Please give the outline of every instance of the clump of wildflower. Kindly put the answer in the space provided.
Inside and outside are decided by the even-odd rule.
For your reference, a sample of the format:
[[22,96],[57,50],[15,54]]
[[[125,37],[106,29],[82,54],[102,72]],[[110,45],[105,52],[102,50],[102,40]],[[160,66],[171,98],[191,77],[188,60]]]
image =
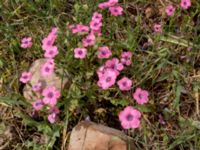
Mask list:
[[98,7],[101,9],[105,9],[109,8],[109,10],[112,16],[118,16],[122,15],[123,11],[123,8],[120,6],[119,5],[118,0],[110,0],[106,2],[104,2],[99,4]]
[[189,0],[181,0],[181,4],[180,4],[183,9],[189,9],[190,6],[191,8],[191,1]]
[[154,24],[154,28],[153,26],[154,32],[159,33],[163,32],[162,31],[162,27],[161,29],[162,26],[159,24]]
[[172,5],[168,5],[165,9],[165,11],[167,15],[168,16],[172,16],[173,15],[175,11],[175,7]]
[[83,45],[85,47],[91,46],[95,44],[95,39],[97,38],[93,35],[95,34],[90,34],[85,37],[87,38],[82,39]]
[[75,58],[84,59],[86,57],[87,53],[87,49],[83,48],[75,48],[74,51],[74,56]]
[[32,90],[35,92],[41,92],[42,88],[42,84],[43,83],[40,82],[36,83],[36,84],[32,86]]
[[129,52],[123,52],[121,55],[121,60],[120,58],[121,63],[127,66],[131,65],[132,53],[128,51]]
[[58,48],[55,46],[51,46],[53,47],[48,47],[50,48],[46,49],[44,56],[46,58],[54,58],[58,53]]
[[103,47],[99,47],[98,50],[98,58],[102,59],[103,58],[109,58],[112,54],[111,50],[106,46],[101,46]]
[[89,27],[85,25],[79,24],[75,25],[73,24],[69,26],[69,28],[72,32],[73,34],[78,33],[88,33],[89,31]]
[[117,58],[112,58],[111,60],[107,60],[105,64],[105,67],[110,69],[114,71],[118,77],[119,73],[120,75],[120,70],[121,72],[124,68],[123,64],[119,62],[119,59]]
[[44,104],[42,100],[40,99],[37,100],[32,103],[33,108],[37,111],[41,110],[43,108]]
[[45,37],[42,41],[42,49],[46,51],[47,50],[49,50],[49,48],[53,47],[55,41],[57,37],[58,28],[52,28],[51,32],[49,33],[47,37]]
[[41,66],[41,70],[40,71],[42,76],[51,76],[54,72],[55,64],[53,59],[49,59]]
[[54,123],[55,123],[58,118],[58,116],[56,115],[58,115],[60,111],[59,110],[57,107],[53,107],[49,109],[48,121],[53,124]]
[[30,81],[32,77],[32,73],[30,72],[23,72],[21,75],[20,80],[22,83],[26,83]]
[[144,90],[140,89],[142,88],[137,88],[135,92],[133,93],[133,97],[136,101],[138,104],[146,104],[149,100],[148,95],[149,97],[149,95],[148,91]]
[[116,83],[118,84],[118,85],[121,91],[127,91],[131,89],[132,84],[132,80],[128,79],[130,78],[124,77]]
[[118,16],[122,15],[123,12],[123,8],[120,6],[113,6],[109,8],[109,10],[112,16]]
[[108,89],[109,88],[115,84],[117,76],[115,72],[114,71],[109,69],[105,69],[104,71],[100,73],[100,72],[98,73],[99,77],[99,79],[98,83],[97,83],[99,87],[100,87],[104,90]]
[[60,96],[60,91],[55,88],[57,87],[52,86],[48,86],[50,87],[45,88],[42,93],[42,96],[44,96],[43,101],[44,104],[48,104],[49,106],[54,107],[57,103],[57,101]]
[[25,48],[23,49],[30,48],[32,45],[32,38],[30,37],[24,37],[21,41],[21,48]]
[[121,126],[125,129],[135,128],[139,128],[140,126],[140,121],[141,115],[140,110],[139,112],[136,108],[135,110],[132,106],[127,106],[124,110],[119,113],[119,119],[121,123]]

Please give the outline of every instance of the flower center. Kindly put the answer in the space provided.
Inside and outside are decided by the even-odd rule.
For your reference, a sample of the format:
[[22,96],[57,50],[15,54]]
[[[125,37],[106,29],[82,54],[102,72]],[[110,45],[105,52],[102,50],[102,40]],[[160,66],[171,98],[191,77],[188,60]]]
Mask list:
[[126,118],[128,121],[132,121],[133,119],[133,115],[129,114],[126,116]]
[[119,11],[117,9],[113,9],[115,10],[113,11],[117,13]]
[[123,82],[122,84],[123,86],[127,86],[127,82]]
[[36,101],[35,106],[38,106],[42,104],[41,102],[37,102]]
[[86,42],[89,43],[93,41],[91,39],[87,39]]
[[106,51],[101,51],[102,55],[106,55]]
[[49,67],[45,67],[45,71],[48,72],[50,71],[50,68]]
[[111,69],[115,69],[115,64],[112,64],[111,67]]
[[140,94],[137,96],[141,99],[144,97],[142,96],[144,95]]
[[47,96],[49,98],[53,98],[54,95],[53,92],[49,92]]
[[47,45],[51,45],[51,40],[48,40],[47,43]]
[[107,77],[106,80],[106,82],[110,82],[111,81],[111,77]]
[[81,55],[84,53],[82,51],[78,51],[78,54]]
[[26,75],[24,75],[23,78],[26,79],[29,77]]
[[53,55],[54,51],[53,53],[53,50],[50,50],[49,53],[51,55]]
[[29,41],[25,41],[24,44],[28,44]]

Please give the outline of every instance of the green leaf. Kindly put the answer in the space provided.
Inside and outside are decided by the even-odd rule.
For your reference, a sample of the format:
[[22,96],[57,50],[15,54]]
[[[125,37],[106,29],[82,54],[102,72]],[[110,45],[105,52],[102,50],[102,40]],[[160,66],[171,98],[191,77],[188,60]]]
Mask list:
[[155,106],[151,105],[138,105],[134,107],[136,108],[142,112],[149,113],[150,112],[154,112],[155,110]]

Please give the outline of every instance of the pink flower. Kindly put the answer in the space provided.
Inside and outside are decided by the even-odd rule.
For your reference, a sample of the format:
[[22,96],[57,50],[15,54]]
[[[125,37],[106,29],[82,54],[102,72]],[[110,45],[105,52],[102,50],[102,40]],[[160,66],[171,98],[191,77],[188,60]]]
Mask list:
[[98,52],[98,58],[102,59],[103,58],[109,58],[112,54],[111,50],[106,46],[102,46],[104,47],[99,47]]
[[47,88],[43,90],[42,95],[43,97],[44,95],[43,102],[45,104],[47,104],[51,106],[52,107],[53,107],[57,104],[57,100],[60,96],[60,91],[58,91],[54,86],[51,86],[47,87]]
[[124,77],[116,83],[118,84],[118,85],[121,91],[127,91],[131,89],[132,84],[132,80],[128,79],[130,78]]
[[44,104],[42,100],[40,99],[37,100],[32,103],[33,108],[37,111],[41,110],[43,108]]
[[50,33],[49,32],[49,36],[51,34],[55,36],[56,38],[58,33],[58,28],[57,27],[53,27]]
[[54,59],[47,59],[46,62],[46,64],[50,65],[52,67],[56,66],[55,65]]
[[181,0],[181,4],[180,4],[183,9],[188,9],[191,5],[191,1],[189,0]]
[[58,115],[60,111],[59,110],[56,106],[55,107],[51,107],[48,112],[49,112],[48,119],[49,122],[51,123],[55,123],[55,121],[56,121],[58,117],[57,118],[57,113]]
[[52,46],[52,47],[47,48],[44,55],[45,58],[54,58],[58,53],[58,48],[56,46]]
[[32,77],[32,73],[30,72],[23,72],[21,75],[20,80],[22,83],[26,83],[30,81]]
[[140,121],[141,115],[140,110],[139,112],[136,108],[135,110],[132,106],[127,106],[124,110],[119,113],[119,119],[123,128],[126,129],[135,128],[139,128],[140,126]]
[[83,48],[75,48],[74,51],[74,56],[75,58],[84,59],[86,57],[87,53],[87,49]]
[[149,95],[148,91],[144,90],[140,89],[142,88],[137,88],[135,92],[133,93],[133,97],[137,102],[139,104],[144,104],[148,102],[149,101],[148,97]]
[[115,84],[117,76],[115,72],[113,70],[107,69],[106,69],[102,75],[103,76],[100,76],[98,83],[97,83],[99,87],[100,87],[105,90],[109,88],[113,85]]
[[53,74],[54,70],[54,64],[52,62],[48,61],[42,65],[41,68],[41,75],[44,76],[49,76]]
[[118,4],[118,0],[110,0],[108,1],[109,7],[110,7],[114,6]]
[[48,113],[52,113],[59,114],[60,112],[60,110],[55,106],[53,107],[51,107],[48,111]]
[[154,32],[159,33],[163,32],[162,31],[161,25],[159,24],[154,24]]
[[55,41],[57,36],[53,34],[49,34],[48,37],[44,38],[42,41],[42,48],[44,51],[49,50],[49,48],[53,47],[53,45]]
[[92,18],[93,21],[96,20],[100,22],[102,21],[102,14],[98,13],[99,12],[94,12]]
[[57,118],[57,114],[56,113],[52,113],[48,115],[48,121],[52,124],[56,122]]
[[82,39],[83,45],[85,47],[91,46],[95,44],[95,39],[97,38],[92,34],[88,34],[90,35],[86,36],[86,38]]
[[97,31],[101,29],[102,23],[98,20],[92,20],[90,23],[90,28],[93,30]]
[[98,30],[91,30],[91,34],[95,35],[96,33],[97,35],[98,36],[102,36],[101,29],[101,28]]
[[102,2],[104,3],[100,3],[98,6],[98,8],[103,9],[109,8],[110,6],[109,2]]
[[21,41],[21,47],[25,49],[28,48],[30,48],[32,45],[32,38],[30,37],[24,37]]
[[105,66],[105,67],[110,69],[114,71],[117,75],[119,75],[119,71],[123,70],[124,68],[123,64],[121,63],[119,63],[119,59],[117,58],[112,58],[114,59],[108,60],[106,61]]
[[57,37],[58,28],[54,27],[54,29],[53,27],[50,33],[49,33],[47,37],[45,37],[42,41],[42,49],[46,51],[47,50],[52,47]]
[[105,66],[102,66],[98,68],[97,73],[98,77],[101,78],[102,77],[106,70]]
[[174,5],[168,5],[165,10],[165,11],[168,16],[172,16],[173,15],[175,11],[175,7],[172,6]]
[[132,54],[129,50],[128,52],[123,52],[121,55],[121,63],[128,66],[131,65],[132,61],[131,63],[132,55]]
[[76,34],[74,33],[88,33],[89,31],[89,27],[85,25],[79,24],[75,25],[70,25],[69,28],[72,32],[72,33]]
[[40,82],[36,83],[36,84],[32,86],[32,90],[35,92],[41,92],[42,88],[42,84],[43,83]]
[[122,15],[123,11],[123,8],[120,6],[113,6],[109,8],[109,12],[110,10],[111,15],[115,16],[119,16]]

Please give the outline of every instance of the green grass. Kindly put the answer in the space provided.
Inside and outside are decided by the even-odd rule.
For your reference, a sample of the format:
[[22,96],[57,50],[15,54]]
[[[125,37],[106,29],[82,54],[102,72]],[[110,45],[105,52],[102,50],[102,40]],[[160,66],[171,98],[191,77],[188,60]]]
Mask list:
[[[199,97],[200,85],[200,5],[199,1],[193,1],[192,6],[188,11],[183,11],[177,7],[176,16],[168,18],[159,14],[158,8],[163,7],[161,3],[144,0],[126,0],[120,1],[125,10],[125,15],[118,17],[111,17],[107,11],[103,11],[104,18],[103,37],[98,39],[97,45],[93,48],[89,48],[89,57],[84,61],[75,60],[73,57],[73,50],[79,43],[82,38],[72,35],[67,29],[67,25],[80,22],[87,24],[90,20],[92,13],[97,10],[97,4],[103,1],[85,0],[48,0],[50,1],[40,0],[31,1],[25,0],[0,0],[0,105],[0,125],[4,130],[0,131],[0,135],[8,136],[9,145],[6,149],[61,149],[67,145],[71,129],[81,120],[84,120],[88,115],[95,122],[104,124],[121,130],[117,115],[127,104],[132,104],[143,112],[142,125],[140,129],[130,131],[130,135],[135,139],[136,143],[137,149],[154,150],[196,150],[200,149]],[[59,101],[59,106],[61,110],[59,122],[53,125],[49,124],[44,116],[35,119],[30,117],[31,111],[31,105],[27,103],[23,97],[22,92],[23,85],[19,82],[19,77],[22,71],[27,70],[33,61],[44,56],[41,47],[41,41],[48,33],[53,25],[59,27],[59,34],[57,42],[60,53],[56,58],[57,67],[62,69],[68,73],[71,84],[62,91],[62,97]],[[96,70],[103,62],[97,61],[93,54],[96,52],[96,48],[104,44],[110,46],[113,51],[114,56],[119,56],[122,50],[129,50],[133,52],[133,64],[121,73],[131,78],[134,82],[133,89],[139,86],[147,89],[150,93],[150,99],[149,104],[142,106],[136,105],[131,96],[131,92],[124,94],[115,86],[107,91],[100,91],[96,84],[97,80],[96,74]],[[27,35],[33,38],[33,45],[31,49],[20,49],[20,39]],[[160,36],[152,32],[152,25],[157,22],[161,22],[163,26],[163,32]],[[149,18],[145,15],[145,11],[148,7],[153,8],[153,15]],[[9,127],[13,133],[11,137],[4,133]],[[159,121],[159,115],[161,115],[166,123],[163,126]],[[142,46],[148,41],[152,44],[147,47]],[[179,7],[179,1],[174,1],[175,6]],[[186,49],[192,47],[191,52]],[[76,112],[80,109],[79,113]]]

